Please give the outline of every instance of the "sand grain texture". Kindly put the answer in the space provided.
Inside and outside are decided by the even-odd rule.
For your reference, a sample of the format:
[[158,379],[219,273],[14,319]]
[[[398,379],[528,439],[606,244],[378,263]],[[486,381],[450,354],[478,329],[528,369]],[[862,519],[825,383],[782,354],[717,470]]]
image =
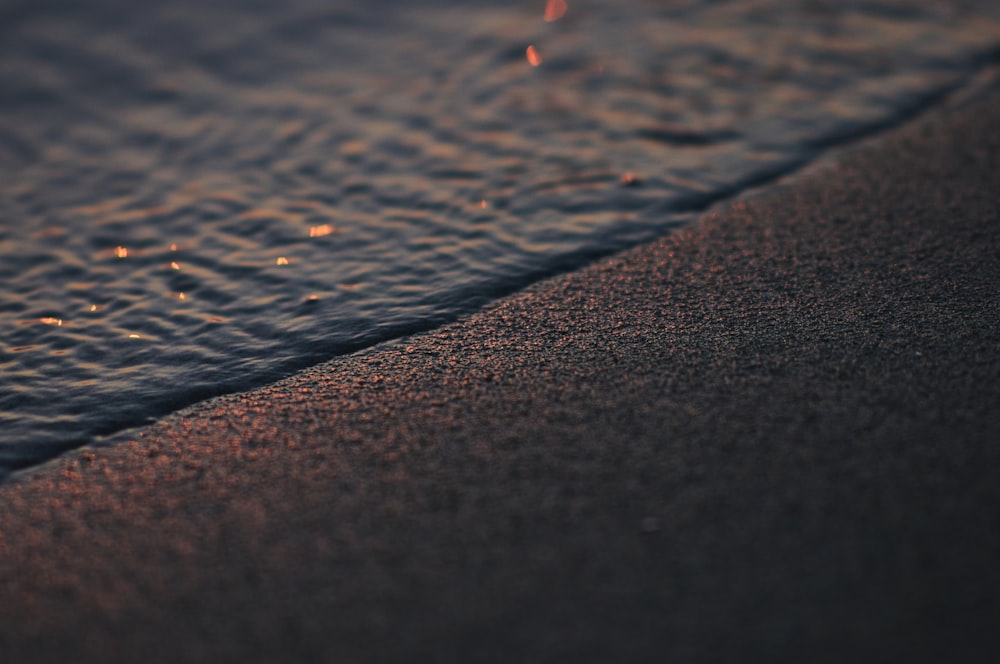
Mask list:
[[661,241],[536,285],[452,326],[320,366],[262,390],[206,402],[140,432],[134,441],[72,454],[0,486],[0,662],[106,662],[833,661],[986,662],[1000,654],[1000,415],[1000,93],[957,108],[935,112],[789,185],[720,210]]

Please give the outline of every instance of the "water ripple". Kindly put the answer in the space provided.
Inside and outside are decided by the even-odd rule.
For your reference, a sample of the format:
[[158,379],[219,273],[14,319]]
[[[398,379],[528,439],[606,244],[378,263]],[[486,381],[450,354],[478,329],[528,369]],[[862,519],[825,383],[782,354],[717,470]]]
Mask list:
[[311,363],[394,335],[434,326],[540,277],[665,232],[716,199],[795,167],[818,150],[893,122],[962,80],[1000,41],[998,11],[987,2],[658,2],[574,3],[560,20],[543,21],[544,2],[509,5],[454,0],[418,3],[341,0],[124,2],[53,2],[8,2],[0,12],[0,373],[0,467],[19,467],[207,396],[259,384]]

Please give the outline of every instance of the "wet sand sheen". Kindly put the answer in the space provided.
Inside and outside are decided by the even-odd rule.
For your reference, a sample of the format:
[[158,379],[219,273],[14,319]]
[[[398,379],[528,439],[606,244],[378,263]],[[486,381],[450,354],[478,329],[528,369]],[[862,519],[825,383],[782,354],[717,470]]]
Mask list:
[[455,325],[315,368],[269,388],[201,404],[140,432],[136,441],[72,454],[0,487],[0,658],[4,661],[474,661],[987,661],[997,653],[1000,468],[1000,301],[1000,212],[1000,92],[963,107],[935,113],[785,188],[733,205],[661,241],[535,286]]

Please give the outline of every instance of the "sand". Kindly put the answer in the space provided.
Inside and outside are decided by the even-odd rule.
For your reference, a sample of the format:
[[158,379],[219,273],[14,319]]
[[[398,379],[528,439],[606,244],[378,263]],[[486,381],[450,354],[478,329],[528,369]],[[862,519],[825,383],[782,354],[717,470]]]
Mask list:
[[561,661],[976,662],[1000,657],[1000,140],[1000,92],[936,110],[784,185],[724,206],[660,241],[540,283],[458,323],[328,363],[261,390],[206,402],[98,449],[81,450],[0,485],[0,661],[7,662],[382,662]]

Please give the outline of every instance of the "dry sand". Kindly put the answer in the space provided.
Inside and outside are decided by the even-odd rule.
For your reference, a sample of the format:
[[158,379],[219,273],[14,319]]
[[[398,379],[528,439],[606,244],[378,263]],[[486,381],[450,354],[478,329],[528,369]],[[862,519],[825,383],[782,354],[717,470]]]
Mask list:
[[783,187],[719,210],[670,237],[528,289],[454,325],[326,364],[259,391],[205,402],[106,448],[76,452],[0,486],[0,662],[204,662],[831,661],[986,662],[1000,657],[1000,114],[1000,93],[957,107],[937,111]]

